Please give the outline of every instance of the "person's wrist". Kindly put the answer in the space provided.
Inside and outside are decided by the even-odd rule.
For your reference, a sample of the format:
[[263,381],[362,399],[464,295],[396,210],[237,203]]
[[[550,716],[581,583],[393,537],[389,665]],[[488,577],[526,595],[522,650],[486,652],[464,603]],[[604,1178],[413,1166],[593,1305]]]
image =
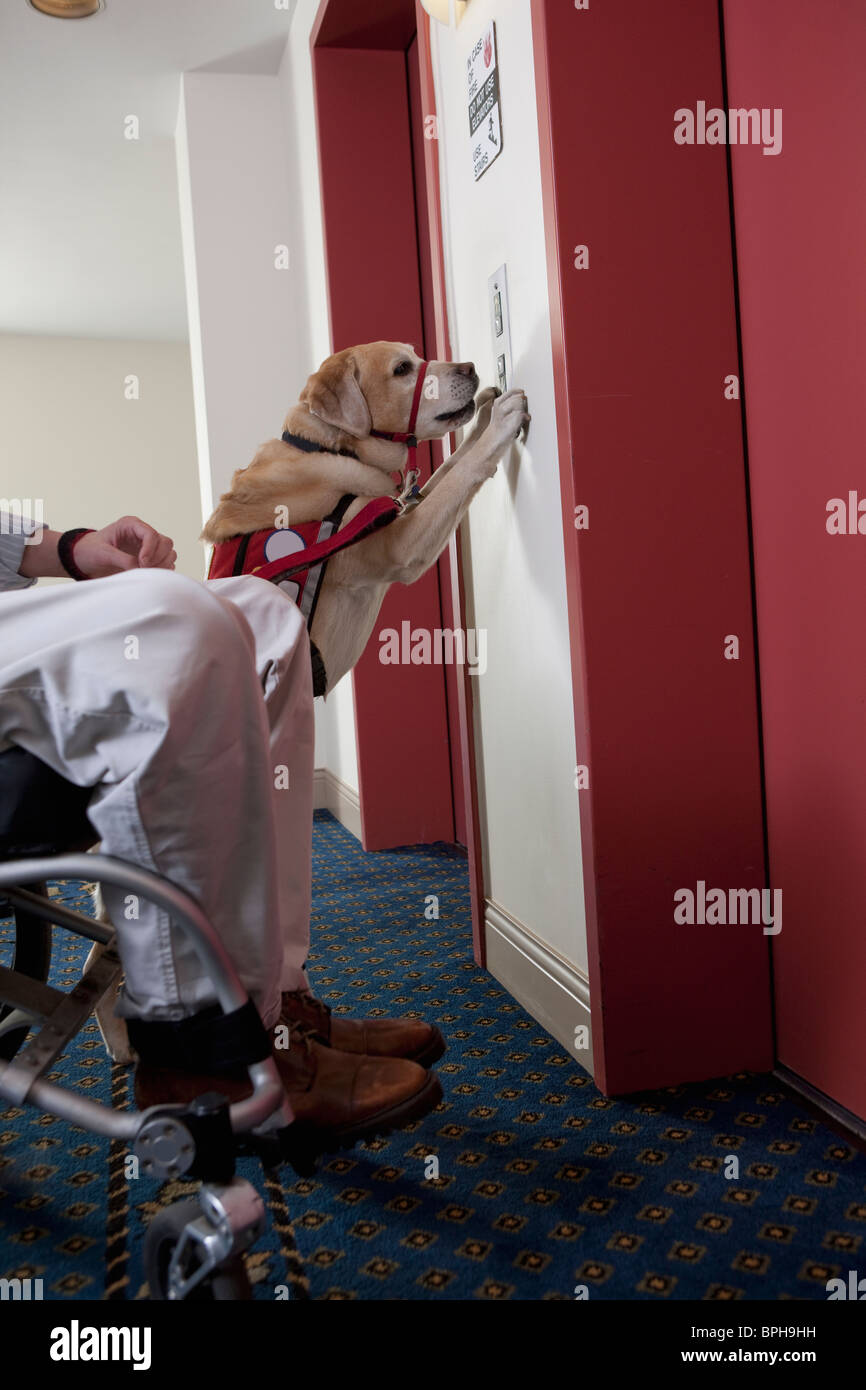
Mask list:
[[86,581],[89,577],[75,562],[75,548],[85,535],[93,534],[93,528],[77,528],[64,532],[60,537],[57,547],[57,554],[63,568],[70,577],[78,581]]

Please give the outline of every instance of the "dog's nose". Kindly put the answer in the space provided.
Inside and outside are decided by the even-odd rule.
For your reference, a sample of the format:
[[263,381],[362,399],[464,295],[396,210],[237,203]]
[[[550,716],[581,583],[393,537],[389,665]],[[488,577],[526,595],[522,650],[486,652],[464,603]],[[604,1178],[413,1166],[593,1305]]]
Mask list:
[[470,377],[475,375],[475,368],[474,363],[470,362],[454,363],[454,370],[461,375]]

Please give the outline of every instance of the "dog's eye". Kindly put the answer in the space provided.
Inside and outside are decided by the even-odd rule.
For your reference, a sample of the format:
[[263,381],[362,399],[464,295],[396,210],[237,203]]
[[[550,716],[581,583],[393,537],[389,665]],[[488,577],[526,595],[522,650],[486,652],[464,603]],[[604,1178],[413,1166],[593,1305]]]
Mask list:
[[396,376],[404,376],[412,370],[412,364],[408,361],[404,361],[395,366],[393,374]]

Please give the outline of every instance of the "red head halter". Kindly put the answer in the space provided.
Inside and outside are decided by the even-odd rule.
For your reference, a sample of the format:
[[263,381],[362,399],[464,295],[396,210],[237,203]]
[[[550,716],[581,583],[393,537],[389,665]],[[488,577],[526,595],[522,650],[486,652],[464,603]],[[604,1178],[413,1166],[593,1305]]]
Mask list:
[[408,445],[408,454],[406,476],[407,482],[410,473],[414,472],[417,480],[418,471],[416,460],[416,454],[418,441],[414,433],[420,406],[421,395],[426,377],[429,361],[423,361],[419,369],[410,414],[407,432],[389,432],[372,429],[370,432],[372,436]]

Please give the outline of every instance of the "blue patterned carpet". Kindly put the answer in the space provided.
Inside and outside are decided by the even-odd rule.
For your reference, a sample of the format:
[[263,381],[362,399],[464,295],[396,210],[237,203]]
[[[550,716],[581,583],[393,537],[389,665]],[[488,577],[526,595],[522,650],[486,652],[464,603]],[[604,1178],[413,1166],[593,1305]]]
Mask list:
[[[289,1170],[265,1186],[258,1165],[245,1160],[241,1170],[265,1190],[273,1221],[248,1262],[256,1299],[306,1295],[315,1299],[484,1300],[573,1299],[580,1285],[592,1300],[826,1300],[826,1281],[862,1266],[866,1221],[866,1157],[784,1094],[771,1076],[740,1075],[620,1100],[602,1098],[585,1071],[471,960],[466,862],[446,844],[369,854],[327,813],[317,813],[314,854],[314,921],[310,973],[316,992],[338,1012],[375,1017],[420,1016],[439,1024],[450,1046],[438,1069],[447,1096],[438,1110],[414,1128],[323,1162],[312,1178],[300,1180]],[[0,1113],[0,1277],[42,1277],[47,1299],[142,1298],[140,1247],[146,1221],[155,1209],[191,1188],[124,1179],[121,1153],[68,1125],[11,1107]],[[108,1097],[112,1071],[92,1026],[58,1065],[56,1074]],[[82,949],[62,936],[53,978],[62,983],[79,967]],[[288,1274],[294,1233],[306,1278]],[[115,1068],[115,1096],[122,1103],[127,1078]],[[438,920],[423,915],[431,894],[439,898]]]

